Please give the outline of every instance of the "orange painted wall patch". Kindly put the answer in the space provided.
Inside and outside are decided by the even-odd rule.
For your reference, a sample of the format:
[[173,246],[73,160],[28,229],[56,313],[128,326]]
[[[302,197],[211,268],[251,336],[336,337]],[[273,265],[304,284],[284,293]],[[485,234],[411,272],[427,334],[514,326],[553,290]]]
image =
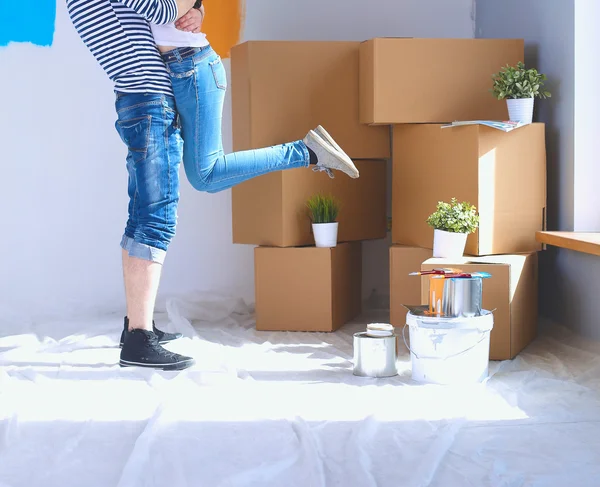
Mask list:
[[229,58],[231,48],[240,42],[245,16],[245,0],[206,0],[202,3],[205,5],[205,17],[202,30],[207,36],[209,42],[216,52],[223,58]]

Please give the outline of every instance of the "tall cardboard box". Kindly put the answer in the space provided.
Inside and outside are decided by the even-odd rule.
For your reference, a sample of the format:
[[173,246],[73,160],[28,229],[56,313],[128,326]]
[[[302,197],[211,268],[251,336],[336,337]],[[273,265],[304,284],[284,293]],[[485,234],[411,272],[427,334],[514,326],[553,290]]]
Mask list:
[[362,43],[360,49],[360,121],[366,124],[435,123],[461,120],[508,120],[506,103],[495,99],[489,91],[492,86],[492,75],[508,64],[513,65],[524,60],[524,41],[520,39],[424,39],[402,38],[376,38]]
[[384,159],[390,157],[391,146],[389,127],[368,127],[359,122],[359,42],[277,41],[249,41],[234,47],[231,52],[231,74],[233,117],[233,147],[236,151],[260,148],[302,139],[308,131],[320,124],[328,131],[351,158],[366,159]]
[[[526,347],[536,337],[538,316],[538,256],[536,252],[517,255],[503,255],[473,258],[469,257],[458,260],[430,259],[422,263],[421,270],[428,270],[441,267],[457,267],[466,272],[489,272],[493,276],[483,281],[483,308],[490,311],[494,310],[494,326],[491,333],[490,360],[501,360],[512,359]],[[429,287],[429,279],[422,278],[422,298],[428,303]]]
[[386,191],[386,161],[354,161],[360,173],[360,178],[353,179],[337,171],[333,179],[323,172],[316,173],[307,168],[298,168],[272,173],[249,180],[237,186],[232,194],[232,218],[233,242],[239,244],[248,244],[283,247],[314,245],[311,222],[307,210],[306,203],[311,196],[318,193],[334,195],[340,203],[338,241],[343,242],[384,238],[387,232]]
[[357,316],[361,311],[361,292],[362,262],[361,243],[343,243],[333,248],[306,247],[302,248],[278,248],[256,247],[255,252],[256,326],[257,330],[284,331],[314,331],[329,332],[334,331]]
[[392,239],[394,244],[433,248],[433,229],[425,223],[429,215],[434,212],[439,201],[450,201],[452,197],[475,204],[480,215],[479,230],[468,237],[465,255],[511,254],[541,250],[541,244],[536,241],[535,232],[545,229],[546,177],[545,125],[539,122],[507,132],[479,125],[444,128],[438,124],[415,124],[395,125],[393,134]]
[[432,257],[432,250],[414,247],[396,246],[390,248],[390,321],[393,326],[398,327],[403,327],[406,323],[407,310],[402,305],[414,305],[427,304],[427,299],[423,300],[421,293],[421,279],[408,275],[412,272],[419,271],[423,262]]

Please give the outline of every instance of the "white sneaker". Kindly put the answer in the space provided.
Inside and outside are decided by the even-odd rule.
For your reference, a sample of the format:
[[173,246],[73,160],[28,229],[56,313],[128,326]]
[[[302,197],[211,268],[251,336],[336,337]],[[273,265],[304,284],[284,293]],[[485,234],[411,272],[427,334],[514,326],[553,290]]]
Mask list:
[[313,130],[327,142],[336,150],[342,154],[351,162],[352,162],[351,158],[349,157],[335,141],[331,135],[320,125],[319,125]]
[[337,145],[329,135],[330,142],[327,141],[318,134],[314,130],[310,130],[303,140],[307,147],[311,149],[316,154],[318,162],[313,170],[318,171],[324,171],[328,173],[330,177],[333,177],[332,169],[341,171],[353,178],[359,178],[359,172],[350,158],[342,151],[337,149]]

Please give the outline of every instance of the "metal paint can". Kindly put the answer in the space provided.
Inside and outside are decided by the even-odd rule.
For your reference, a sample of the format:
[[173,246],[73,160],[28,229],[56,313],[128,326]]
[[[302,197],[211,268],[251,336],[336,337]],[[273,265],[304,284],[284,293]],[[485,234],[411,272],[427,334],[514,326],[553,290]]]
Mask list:
[[398,373],[397,368],[398,346],[398,337],[394,334],[387,336],[380,336],[378,337],[370,336],[365,332],[354,333],[354,367],[353,374],[357,376],[379,378],[396,376]]
[[462,278],[452,279],[445,280],[442,301],[442,312],[445,317],[475,317],[481,315],[482,303],[483,279],[479,278]]

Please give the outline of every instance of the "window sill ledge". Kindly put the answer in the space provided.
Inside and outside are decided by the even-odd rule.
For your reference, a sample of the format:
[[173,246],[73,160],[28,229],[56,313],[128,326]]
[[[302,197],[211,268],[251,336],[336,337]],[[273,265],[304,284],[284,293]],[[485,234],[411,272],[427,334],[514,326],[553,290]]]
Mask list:
[[536,233],[536,240],[541,243],[552,246],[588,254],[600,256],[600,233],[584,232],[558,232],[540,231]]

